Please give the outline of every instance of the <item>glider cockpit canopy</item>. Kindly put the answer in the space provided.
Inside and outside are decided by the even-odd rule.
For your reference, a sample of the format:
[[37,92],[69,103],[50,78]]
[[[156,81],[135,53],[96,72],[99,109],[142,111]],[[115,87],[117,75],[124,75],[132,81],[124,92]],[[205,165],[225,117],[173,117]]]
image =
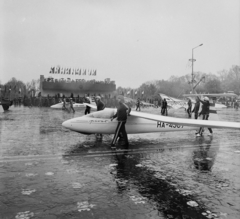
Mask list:
[[104,119],[109,119],[116,113],[117,109],[106,108],[103,110],[95,112],[85,115],[85,117],[95,118]]

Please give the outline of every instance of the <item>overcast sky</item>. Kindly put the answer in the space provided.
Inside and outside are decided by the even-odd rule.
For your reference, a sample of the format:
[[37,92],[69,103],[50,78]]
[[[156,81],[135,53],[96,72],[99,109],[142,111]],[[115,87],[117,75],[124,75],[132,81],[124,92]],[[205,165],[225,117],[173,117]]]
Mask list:
[[171,75],[182,76],[191,72],[191,68],[188,62],[192,54],[192,48],[202,43],[204,45],[193,50],[196,61],[194,65],[194,70],[214,74],[224,69],[229,70],[232,65],[240,65],[240,9],[239,0],[0,0],[0,82],[5,83],[13,77],[25,82],[38,79],[41,74],[48,78],[50,67],[59,66],[66,68],[97,69],[97,77],[86,76],[83,78],[101,80],[107,78],[116,81],[117,86],[136,88],[146,81],[168,79]]

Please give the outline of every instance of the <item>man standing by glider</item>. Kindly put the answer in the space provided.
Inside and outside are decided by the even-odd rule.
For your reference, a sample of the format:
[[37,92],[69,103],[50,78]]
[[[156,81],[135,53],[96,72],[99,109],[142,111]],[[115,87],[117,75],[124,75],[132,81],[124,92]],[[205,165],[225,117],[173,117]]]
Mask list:
[[192,103],[190,98],[189,97],[188,103],[188,107],[187,112],[190,119],[191,117],[192,107]]
[[141,111],[140,108],[140,98],[138,98],[136,104],[136,110],[137,112],[139,108],[139,111]]
[[115,118],[117,117],[118,123],[115,132],[114,137],[112,141],[111,146],[114,147],[116,143],[118,137],[120,133],[121,133],[125,141],[126,146],[128,146],[129,145],[128,138],[126,131],[125,126],[127,119],[129,107],[125,104],[124,103],[124,97],[121,95],[120,94],[117,98],[119,104],[117,108],[117,112],[111,119],[111,121]]
[[200,106],[200,102],[198,98],[196,98],[196,102],[193,110],[192,113],[194,112],[195,116],[195,119],[198,119],[198,114]]
[[[88,114],[90,114],[91,110],[91,107],[87,105],[85,111],[85,115]],[[90,104],[90,98],[89,97],[85,97],[85,102],[89,104]]]
[[[208,97],[204,97],[204,101],[203,101],[198,97],[197,96],[198,100],[202,103],[202,110],[199,115],[202,115],[203,116],[203,120],[208,120],[209,116],[210,109],[210,105],[209,98]],[[202,126],[199,130],[198,134],[195,136],[200,137],[202,136],[203,128]],[[208,129],[210,133],[208,135],[212,136],[212,132],[213,133],[211,128],[208,128]]]
[[161,115],[165,115],[166,113],[166,117],[168,115],[167,108],[167,102],[165,98],[164,98],[162,102],[162,104]]
[[[104,110],[105,106],[105,104],[101,101],[101,97],[100,96],[96,96],[95,100],[97,107],[97,111]],[[97,138],[101,139],[102,138],[102,134],[97,134]]]
[[64,96],[63,101],[62,111],[63,110],[67,110],[68,112],[68,109],[66,107],[66,100]]
[[73,113],[75,113],[75,111],[73,107],[73,100],[74,99],[70,98],[70,104],[69,113],[72,109]]
[[101,97],[100,96],[96,96],[95,101],[96,99],[97,111],[103,110],[105,108],[105,104],[101,101]]

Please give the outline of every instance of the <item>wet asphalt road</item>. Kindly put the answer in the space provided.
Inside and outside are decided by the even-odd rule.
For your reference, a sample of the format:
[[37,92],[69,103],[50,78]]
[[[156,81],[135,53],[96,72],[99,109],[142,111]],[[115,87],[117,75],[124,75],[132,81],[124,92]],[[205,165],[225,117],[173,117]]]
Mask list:
[[[6,113],[0,112],[0,218],[47,218],[51,219],[66,218],[137,218],[239,218],[240,211],[240,132],[236,130],[214,129],[213,137],[207,136],[207,129],[203,138],[196,138],[194,131],[165,133],[129,135],[130,148],[126,149],[119,143],[116,151],[112,151],[109,147],[113,135],[104,135],[102,142],[97,140],[94,135],[87,136],[72,132],[60,126],[64,120],[83,115],[83,110],[78,111],[74,114],[46,108],[12,107],[10,111]],[[240,112],[233,109],[225,109],[218,112],[220,120],[240,122]],[[146,110],[153,113],[158,113],[159,109]]]

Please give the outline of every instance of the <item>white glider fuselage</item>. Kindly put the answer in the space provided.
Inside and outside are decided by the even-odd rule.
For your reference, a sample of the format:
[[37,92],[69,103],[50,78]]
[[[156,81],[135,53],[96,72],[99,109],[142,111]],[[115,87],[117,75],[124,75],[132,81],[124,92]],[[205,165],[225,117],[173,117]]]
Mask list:
[[[107,134],[114,134],[118,122],[115,118],[112,122],[111,119],[106,118],[92,118],[83,116],[77,118],[71,119],[63,123],[63,126],[73,131],[86,134],[98,133]],[[192,130],[195,127],[189,127],[181,125],[173,124],[168,123],[159,121],[155,121],[132,116],[129,116],[125,126],[128,134],[147,133],[159,132],[178,131]]]
[[[62,109],[63,105],[63,102],[62,102],[55,104],[50,107],[50,108],[55,109]],[[82,108],[86,106],[84,104],[74,103],[73,106],[75,108]],[[66,107],[70,107],[70,105],[68,101],[66,104]]]
[[[73,107],[75,110],[78,109],[84,109],[82,108],[86,107],[86,103],[73,103]],[[51,106],[50,108],[55,109],[62,109],[63,106],[63,102],[58,103],[56,104]],[[66,102],[66,108],[69,108],[70,107],[70,103],[68,102]],[[91,102],[91,105],[95,105],[94,101],[92,104]]]

